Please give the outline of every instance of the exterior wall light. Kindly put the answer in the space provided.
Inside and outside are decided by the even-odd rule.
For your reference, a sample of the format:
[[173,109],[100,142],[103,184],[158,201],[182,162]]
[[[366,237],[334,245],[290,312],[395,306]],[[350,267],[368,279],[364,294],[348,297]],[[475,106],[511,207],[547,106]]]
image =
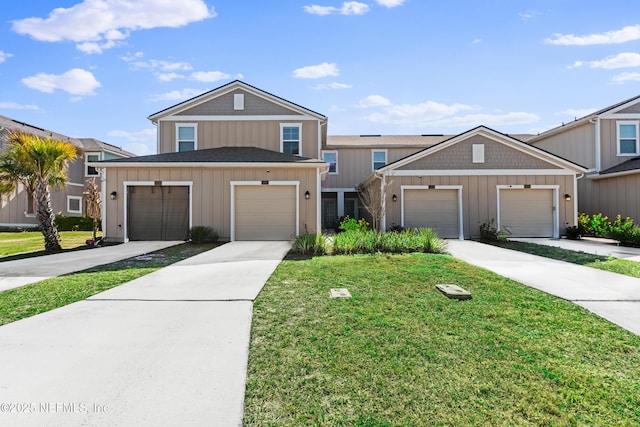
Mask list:
[[396,194],[393,194],[392,197],[392,201],[395,202],[397,201],[397,197]]
[[117,193],[116,191],[112,191],[110,194],[110,199],[112,200],[116,200],[117,198]]
[[304,195],[306,200],[310,199],[310,192],[307,190]]
[[564,197],[565,201],[571,201],[571,195],[569,194],[565,194]]

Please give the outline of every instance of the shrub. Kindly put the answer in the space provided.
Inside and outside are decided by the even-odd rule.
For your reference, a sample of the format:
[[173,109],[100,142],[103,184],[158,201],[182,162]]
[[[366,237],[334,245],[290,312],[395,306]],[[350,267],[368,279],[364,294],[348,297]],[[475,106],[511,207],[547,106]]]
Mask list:
[[376,246],[378,238],[378,234],[372,230],[366,230],[362,231],[359,229],[352,230],[354,229],[335,235],[333,239],[333,254],[347,254],[374,253],[376,250]]
[[640,246],[640,227],[635,225],[633,219],[628,217],[623,220],[619,214],[616,219],[609,227],[609,236],[614,239],[619,241],[621,245],[632,246]]
[[219,236],[217,232],[213,228],[205,226],[194,226],[190,231],[190,240],[194,243],[198,244],[205,243],[214,243],[218,241]]
[[[93,219],[87,216],[83,217],[67,217],[63,215],[59,214],[55,216],[55,223],[58,231],[93,231]],[[101,225],[99,222],[98,229],[100,229]]]
[[585,214],[579,214],[579,227],[582,226],[586,235],[598,237],[604,237],[608,235],[611,228],[611,225],[609,221],[607,216],[604,216],[600,213],[589,216]]
[[327,252],[327,238],[321,234],[307,234],[309,233],[298,236],[295,237],[292,248],[296,253],[307,255],[325,255]]
[[506,240],[506,233],[497,230],[495,226],[495,219],[488,219],[483,223],[479,225],[480,230],[480,234],[481,240],[494,241],[501,241]]
[[396,233],[405,231],[405,228],[399,225],[394,225],[388,229],[387,228],[387,232],[391,232]]
[[430,228],[420,228],[422,229],[408,230],[397,232],[377,233],[373,230],[361,231],[347,231],[333,237],[333,254],[354,254],[384,252],[385,253],[406,253],[410,252],[443,253],[446,249],[446,242],[438,237],[434,230]]
[[566,230],[566,234],[567,238],[572,240],[576,240],[580,239],[582,234],[581,230],[579,226],[567,226]]
[[365,231],[368,229],[369,223],[364,219],[357,220],[346,215],[340,222],[339,226],[339,230],[344,231]]

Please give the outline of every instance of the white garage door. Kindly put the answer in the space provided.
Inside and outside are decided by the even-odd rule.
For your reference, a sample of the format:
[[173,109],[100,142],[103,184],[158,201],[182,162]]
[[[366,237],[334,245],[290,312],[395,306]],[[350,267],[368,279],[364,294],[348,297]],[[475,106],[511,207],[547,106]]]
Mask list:
[[553,237],[554,226],[553,195],[553,189],[507,189],[505,190],[500,190],[500,228],[510,236],[517,237]]
[[431,227],[436,231],[439,237],[446,238],[459,238],[458,220],[459,216],[458,209],[458,190],[444,189],[405,189],[403,199],[404,207],[404,228],[412,228]]
[[235,186],[235,240],[290,240],[296,234],[296,186],[270,186],[266,185],[248,186]]

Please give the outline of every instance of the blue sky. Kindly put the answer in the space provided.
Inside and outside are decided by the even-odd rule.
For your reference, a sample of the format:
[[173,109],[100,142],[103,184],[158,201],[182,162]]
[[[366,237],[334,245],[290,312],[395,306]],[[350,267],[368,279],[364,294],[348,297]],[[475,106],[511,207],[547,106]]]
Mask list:
[[155,128],[146,116],[237,78],[329,117],[329,134],[393,134],[460,133],[482,123],[504,133],[536,133],[640,93],[640,9],[634,1],[623,1],[612,8],[611,3],[597,1],[482,1],[368,0],[348,1],[146,0],[41,0],[4,3],[0,39],[0,114],[75,137],[94,137],[143,155],[155,151]]

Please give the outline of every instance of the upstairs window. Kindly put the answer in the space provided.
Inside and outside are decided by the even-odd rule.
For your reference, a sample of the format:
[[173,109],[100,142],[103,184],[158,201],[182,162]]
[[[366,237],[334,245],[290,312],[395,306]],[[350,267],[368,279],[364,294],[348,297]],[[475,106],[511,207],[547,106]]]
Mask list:
[[300,147],[301,145],[301,124],[281,124],[281,152],[287,154],[301,155]]
[[622,122],[617,122],[617,143],[618,155],[622,156],[629,155],[638,155],[638,122],[620,121]]
[[193,124],[176,124],[176,135],[177,139],[176,148],[177,152],[193,151],[197,149],[197,125]]
[[376,170],[386,165],[387,163],[387,151],[385,150],[372,150],[372,170]]
[[86,153],[85,156],[85,177],[92,177],[99,176],[99,171],[94,167],[87,164],[89,162],[96,162],[101,160],[101,156],[100,153]]
[[332,174],[338,174],[337,153],[336,151],[322,151],[323,161],[327,163],[329,166],[329,173]]

